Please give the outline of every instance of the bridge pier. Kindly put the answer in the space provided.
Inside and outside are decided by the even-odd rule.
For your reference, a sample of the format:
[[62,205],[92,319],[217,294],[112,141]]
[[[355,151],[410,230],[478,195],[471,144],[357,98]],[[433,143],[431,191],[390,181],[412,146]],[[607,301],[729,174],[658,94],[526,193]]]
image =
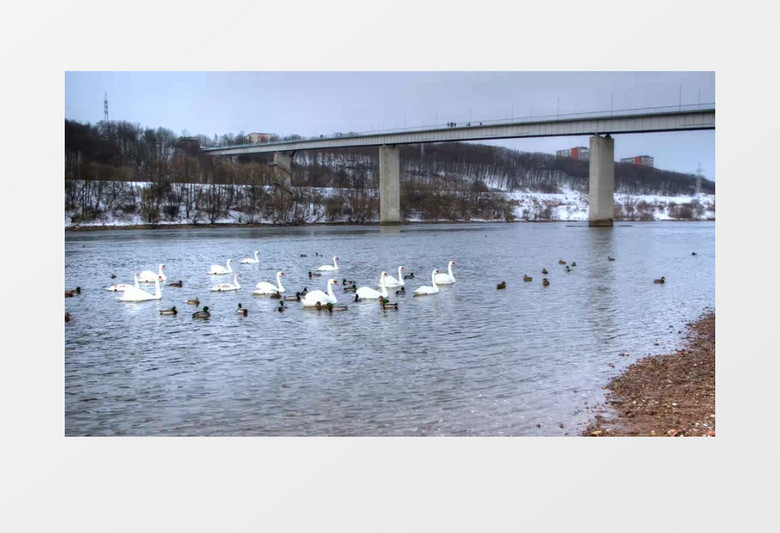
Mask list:
[[607,134],[604,138],[594,134],[590,139],[589,193],[589,212],[588,216],[589,226],[606,227],[613,227],[614,213],[614,139]]
[[277,186],[292,194],[292,185],[291,181],[292,173],[292,154],[283,152],[274,152],[273,157],[273,161],[270,165],[274,167],[274,169]]
[[380,225],[397,225],[401,223],[400,212],[400,148],[396,146],[383,145],[379,147],[379,161]]

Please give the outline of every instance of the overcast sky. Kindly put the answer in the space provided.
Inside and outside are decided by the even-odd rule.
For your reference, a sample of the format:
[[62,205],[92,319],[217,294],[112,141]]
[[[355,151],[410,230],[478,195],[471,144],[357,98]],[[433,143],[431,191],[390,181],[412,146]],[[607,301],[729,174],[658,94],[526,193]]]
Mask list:
[[[103,119],[103,95],[108,94],[109,119],[127,121],[154,128],[165,127],[177,133],[213,135],[262,132],[308,136],[351,131],[359,132],[459,122],[474,122],[535,116],[715,102],[715,72],[151,72],[106,72],[65,72],[65,118],[95,124]],[[653,156],[657,168],[693,173],[700,162],[704,177],[715,180],[715,131],[615,135],[615,159],[644,154]],[[573,146],[588,146],[588,136],[494,141],[490,143],[522,150],[550,153]]]

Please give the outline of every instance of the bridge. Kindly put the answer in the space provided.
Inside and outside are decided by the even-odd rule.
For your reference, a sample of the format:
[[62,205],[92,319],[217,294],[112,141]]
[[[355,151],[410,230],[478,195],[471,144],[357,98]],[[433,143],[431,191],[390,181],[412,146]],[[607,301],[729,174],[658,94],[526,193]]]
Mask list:
[[715,129],[715,105],[680,106],[631,110],[536,117],[505,121],[454,123],[445,127],[415,128],[274,142],[203,149],[203,153],[215,156],[232,156],[267,153],[273,153],[278,178],[291,188],[291,163],[295,153],[300,151],[355,147],[377,146],[379,151],[380,224],[400,224],[400,145],[441,142],[455,142],[555,136],[575,136],[590,135],[589,212],[589,226],[612,226],[614,207],[614,140],[611,135]]

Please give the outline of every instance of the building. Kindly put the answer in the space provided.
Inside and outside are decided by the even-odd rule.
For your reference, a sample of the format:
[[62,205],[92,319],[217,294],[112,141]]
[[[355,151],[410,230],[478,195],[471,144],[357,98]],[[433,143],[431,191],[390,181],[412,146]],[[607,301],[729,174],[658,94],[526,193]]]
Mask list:
[[272,134],[268,133],[249,133],[248,137],[251,143],[261,143],[269,141]]
[[589,148],[585,147],[573,147],[573,148],[561,150],[556,151],[556,157],[569,157],[577,159],[589,160]]
[[621,158],[620,161],[622,163],[628,163],[647,166],[654,167],[654,158],[650,156],[646,155],[641,155],[625,158]]

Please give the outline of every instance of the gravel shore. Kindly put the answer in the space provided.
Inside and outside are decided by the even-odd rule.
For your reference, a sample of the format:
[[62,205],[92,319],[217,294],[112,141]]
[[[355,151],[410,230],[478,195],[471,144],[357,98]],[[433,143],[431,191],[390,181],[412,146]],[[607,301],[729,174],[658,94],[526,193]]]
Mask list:
[[649,357],[642,359],[628,367],[625,372],[611,381],[607,386],[607,404],[615,411],[615,416],[596,415],[595,421],[584,431],[583,435],[596,436],[715,436],[715,311],[706,314],[695,322],[688,325],[688,333],[682,347],[670,354]]

